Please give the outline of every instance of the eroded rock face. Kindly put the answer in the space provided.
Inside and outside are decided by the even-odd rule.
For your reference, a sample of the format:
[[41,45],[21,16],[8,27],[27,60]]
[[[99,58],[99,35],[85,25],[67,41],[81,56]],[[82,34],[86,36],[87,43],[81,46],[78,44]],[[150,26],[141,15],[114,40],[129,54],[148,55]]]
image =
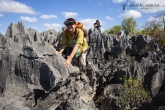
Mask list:
[[[54,40],[52,40],[53,35],[56,36],[56,32],[52,30],[49,30],[40,34],[36,30],[30,29],[26,29],[22,22],[18,22],[18,24],[11,24],[8,28],[4,38],[3,34],[0,36],[1,40],[0,47],[1,51],[0,52],[1,57],[0,64],[1,65],[0,70],[1,75],[0,76],[1,80],[0,87],[2,98],[1,96],[0,101],[1,109],[21,109],[19,110],[28,109],[54,109],[66,102],[70,99],[68,102],[69,106],[73,101],[79,108],[78,104],[83,103],[85,104],[82,108],[84,107],[89,108],[93,102],[91,97],[86,103],[91,101],[91,104],[86,104],[79,97],[78,91],[81,91],[85,85],[80,81],[75,82],[75,78],[80,73],[78,67],[71,66],[67,68],[64,64],[65,59],[60,55],[56,54],[55,49],[52,44]],[[76,85],[79,87],[75,87],[75,84],[81,82],[83,87],[78,86],[79,84]],[[76,102],[78,101],[72,98],[75,97],[77,96],[80,102]],[[49,37],[51,33],[52,37]],[[84,97],[87,95],[88,96],[87,92]]]
[[[103,88],[107,90],[106,86],[110,84],[121,84],[121,82],[120,78],[129,77],[133,78],[136,77],[140,78],[141,82],[146,86],[147,84],[148,89],[151,93],[153,97],[157,100],[157,96],[160,92],[164,92],[165,89],[163,85],[164,83],[164,56],[163,52],[159,49],[158,45],[148,36],[144,36],[140,35],[136,36],[132,36],[131,38],[127,37],[124,36],[122,39],[118,40],[115,36],[111,35],[107,35],[106,33],[102,33],[101,36],[101,40],[95,40],[95,42],[90,44],[91,48],[90,47],[90,52],[88,56],[88,63],[91,65],[95,65],[94,68],[98,68],[91,71],[93,71],[98,69],[100,71],[98,72],[92,72],[94,77],[98,77],[94,79],[100,80],[99,81],[101,85],[102,83]],[[102,108],[108,108],[110,107],[105,107],[105,103],[110,103],[111,101],[113,106],[113,99],[116,99],[111,97],[110,96],[115,93],[112,92],[109,96],[105,94],[101,94],[102,96],[106,96],[106,100],[102,100],[104,101],[102,104],[100,110],[105,110]],[[103,51],[104,55],[104,60],[101,56]],[[160,108],[156,105],[155,104],[153,108]],[[89,32],[91,33],[100,34],[100,33],[91,32],[92,30]],[[90,38],[94,34],[89,34]],[[89,71],[91,72],[90,68]],[[97,94],[100,95],[100,93]],[[105,90],[100,90],[103,91]]]
[[[0,34],[0,105],[0,109],[34,110],[84,110],[94,110],[98,109],[103,110],[115,108],[114,101],[116,97],[115,90],[122,87],[120,78],[129,77],[138,77],[143,84],[148,86],[147,87],[156,101],[160,93],[164,95],[165,86],[164,73],[165,75],[164,57],[165,59],[164,53],[152,39],[148,36],[144,36],[140,35],[129,38],[124,36],[122,39],[116,39],[116,36],[105,33],[107,32],[100,33],[95,30],[90,29],[88,32],[88,41],[90,47],[88,51],[87,62],[87,67],[85,73],[80,73],[79,68],[75,66],[66,67],[64,64],[65,59],[60,55],[56,54],[55,50],[57,49],[58,42],[56,42],[57,38],[57,32],[53,29],[38,33],[37,30],[31,29],[26,29],[26,28],[21,21],[16,24],[10,24],[5,35]],[[152,103],[153,108],[160,108],[165,100],[161,99],[158,104]],[[99,102],[99,107],[96,103],[96,101],[99,96],[106,96],[106,98]]]

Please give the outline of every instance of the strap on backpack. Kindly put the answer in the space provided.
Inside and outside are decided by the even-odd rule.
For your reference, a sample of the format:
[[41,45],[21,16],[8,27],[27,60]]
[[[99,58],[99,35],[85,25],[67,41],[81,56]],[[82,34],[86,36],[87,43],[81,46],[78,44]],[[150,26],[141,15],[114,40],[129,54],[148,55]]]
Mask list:
[[[76,37],[78,36],[78,33],[79,33],[79,29],[81,29],[83,31],[81,28],[78,28],[77,26],[75,31]],[[68,34],[70,34],[68,30],[66,30],[66,38],[68,40]],[[85,41],[84,41],[85,35],[83,39],[83,45],[85,45]],[[67,42],[68,43],[68,42]],[[68,44],[67,44],[68,45]]]
[[[76,28],[75,33],[77,37],[78,35],[79,28]],[[67,29],[66,31],[66,37],[68,40],[68,35],[69,31]]]

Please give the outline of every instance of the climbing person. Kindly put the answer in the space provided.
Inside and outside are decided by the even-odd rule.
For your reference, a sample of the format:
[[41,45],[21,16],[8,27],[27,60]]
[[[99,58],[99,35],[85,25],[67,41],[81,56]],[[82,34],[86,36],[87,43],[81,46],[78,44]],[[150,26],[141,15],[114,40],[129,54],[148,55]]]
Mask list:
[[100,30],[101,25],[99,20],[96,20],[95,24],[94,22],[94,29],[96,29],[100,32],[101,32],[101,28]]
[[85,65],[86,67],[86,56],[88,47],[88,43],[87,42],[86,37],[84,37],[84,33],[81,29],[76,26],[76,22],[75,19],[71,18],[69,18],[65,20],[64,24],[66,25],[67,29],[65,30],[64,31],[62,35],[62,39],[61,39],[60,43],[62,46],[60,50],[56,52],[59,54],[61,54],[66,48],[66,61],[63,63],[67,66],[69,66],[71,62],[73,66],[79,66],[80,70],[80,72]]

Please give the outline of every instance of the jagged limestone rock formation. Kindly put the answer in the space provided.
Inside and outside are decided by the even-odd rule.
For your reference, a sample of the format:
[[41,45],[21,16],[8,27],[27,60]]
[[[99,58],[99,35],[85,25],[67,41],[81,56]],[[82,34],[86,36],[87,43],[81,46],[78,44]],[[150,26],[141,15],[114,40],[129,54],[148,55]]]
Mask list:
[[[45,110],[49,110],[55,109],[61,106],[66,103],[69,105],[65,108],[79,109],[83,108],[87,110],[95,106],[92,99],[93,95],[88,95],[95,92],[90,93],[91,87],[87,84],[83,84],[87,81],[75,81],[76,76],[79,74],[79,68],[74,66],[66,67],[64,64],[65,59],[60,55],[56,54],[55,49],[51,44],[55,40],[47,40],[53,38],[48,38],[47,34],[39,34],[36,30],[32,29],[26,29],[22,22],[18,22],[18,24],[10,24],[5,35],[6,36],[1,35],[1,49],[0,53],[1,57],[0,62],[1,67],[0,68],[0,80],[1,78],[0,84],[1,96],[0,101],[1,109],[9,109],[26,110],[30,109],[31,110],[36,109]],[[56,35],[56,32],[51,30],[52,35]],[[48,32],[42,32],[45,33],[50,33],[49,29]]]
[[[56,54],[58,42],[55,42],[58,34],[55,30],[51,29],[44,32],[38,33],[37,30],[31,29],[26,29],[26,28],[21,21],[16,24],[10,24],[5,35],[0,34],[0,109],[34,110],[98,110],[117,109],[113,102],[118,95],[114,92],[123,86],[120,78],[129,77],[133,78],[136,77],[140,78],[141,83],[147,86],[153,97],[153,102],[148,106],[144,106],[154,110],[163,108],[165,105],[165,99],[159,97],[165,97],[165,82],[164,78],[165,74],[165,62],[164,49],[160,49],[156,43],[148,36],[143,36],[141,35],[129,37],[124,36],[121,40],[115,38],[117,36],[108,34],[106,32],[100,33],[92,29],[88,30],[88,37],[89,47],[87,58],[87,65],[85,73],[80,73],[79,68],[75,66],[66,67],[64,64],[65,59],[60,55]],[[102,98],[102,100],[99,100],[100,96],[107,96]],[[76,79],[80,75],[80,79]]]

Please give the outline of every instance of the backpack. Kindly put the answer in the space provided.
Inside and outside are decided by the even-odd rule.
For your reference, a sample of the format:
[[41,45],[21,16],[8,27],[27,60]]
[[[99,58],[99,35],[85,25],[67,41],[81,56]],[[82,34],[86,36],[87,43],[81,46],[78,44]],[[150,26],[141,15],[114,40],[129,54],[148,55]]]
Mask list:
[[84,33],[84,37],[87,37],[87,30],[83,28],[83,24],[80,22],[76,22],[76,36],[78,33],[78,29],[81,29]]

